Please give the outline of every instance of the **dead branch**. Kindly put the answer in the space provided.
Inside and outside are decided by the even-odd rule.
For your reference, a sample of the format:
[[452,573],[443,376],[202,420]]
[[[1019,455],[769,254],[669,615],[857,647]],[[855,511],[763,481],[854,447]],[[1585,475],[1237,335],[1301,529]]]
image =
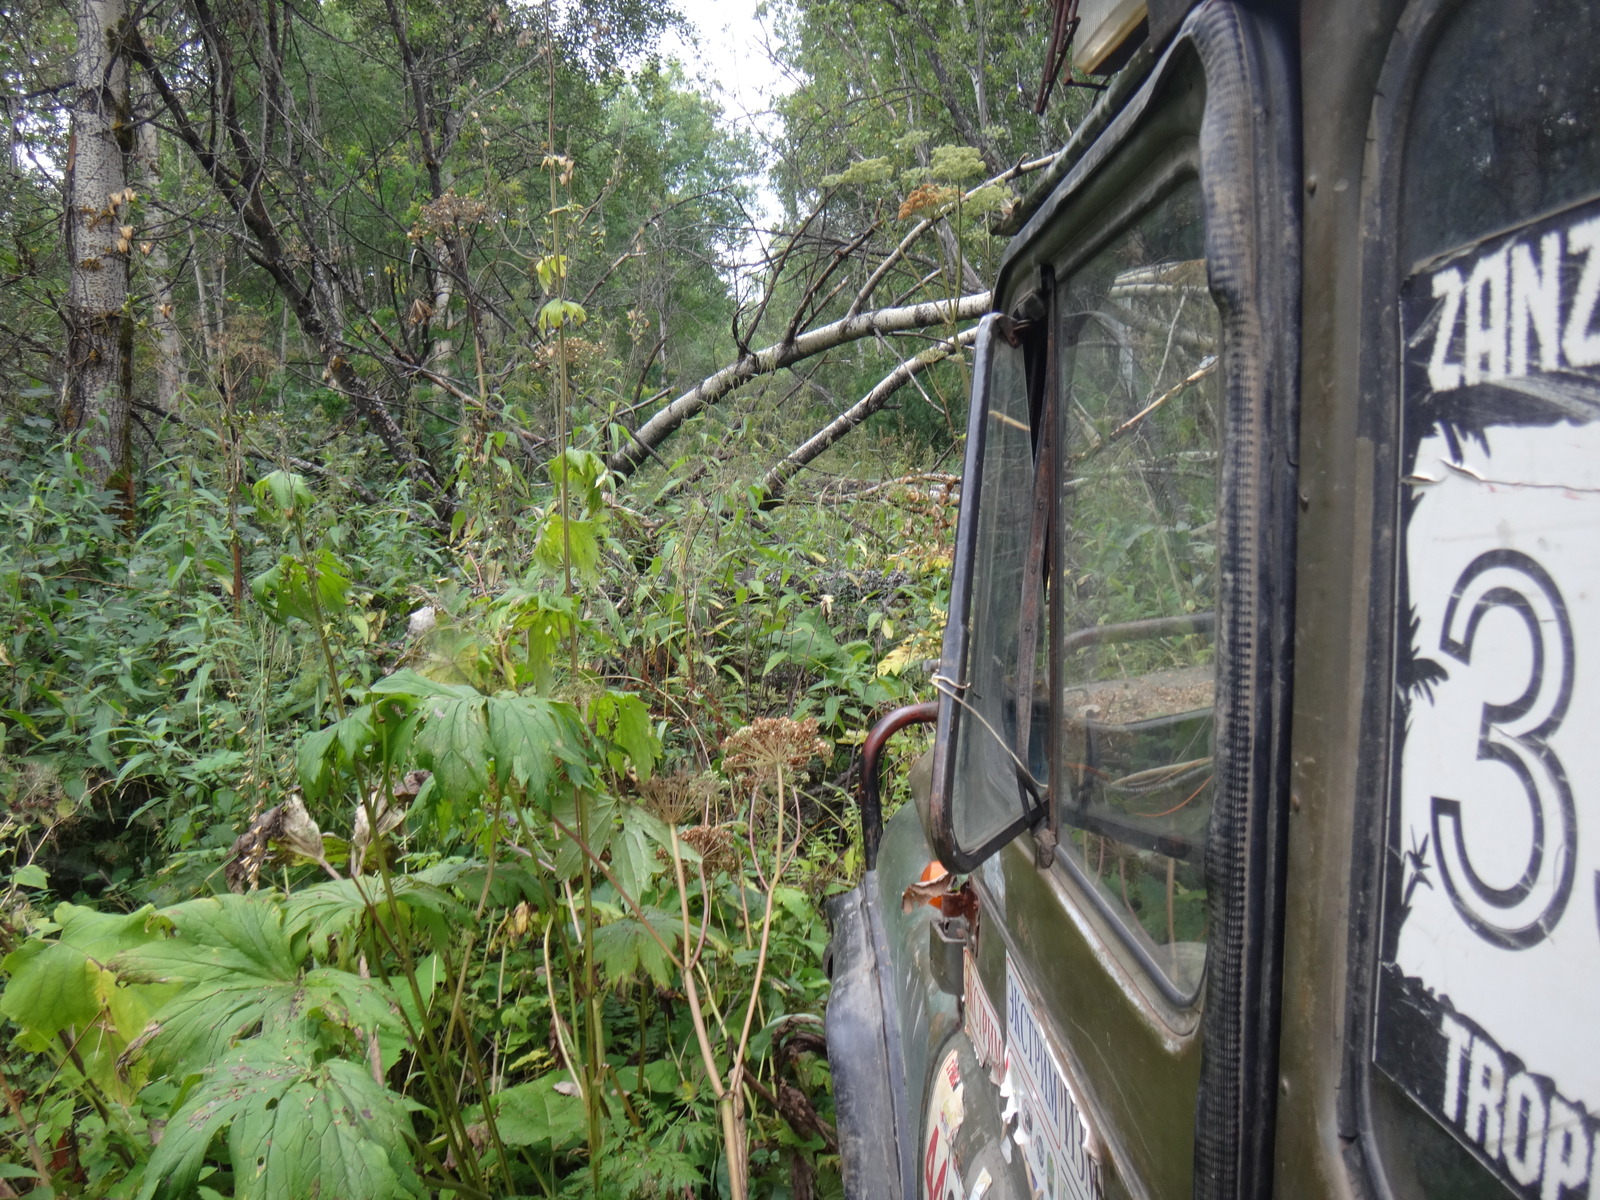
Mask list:
[[977,326],[958,333],[955,338],[940,341],[900,364],[854,405],[838,416],[769,470],[761,483],[765,495],[761,507],[768,511],[781,503],[788,483],[797,472],[841,439],[884,405],[892,395],[916,376],[974,342],[977,335]]
[[842,478],[829,481],[811,499],[812,503],[832,505],[852,503],[869,496],[898,487],[911,487],[915,485],[928,485],[945,488],[950,495],[961,485],[961,476],[945,472],[922,472],[909,474],[882,481],[872,482]]
[[621,446],[608,458],[608,470],[623,479],[632,475],[648,456],[689,418],[720,401],[754,378],[774,373],[813,356],[863,338],[882,333],[895,333],[973,319],[990,310],[991,293],[983,292],[961,296],[955,303],[940,301],[872,311],[848,317],[743,356],[735,362],[703,380],[664,407],[632,434],[632,443]]

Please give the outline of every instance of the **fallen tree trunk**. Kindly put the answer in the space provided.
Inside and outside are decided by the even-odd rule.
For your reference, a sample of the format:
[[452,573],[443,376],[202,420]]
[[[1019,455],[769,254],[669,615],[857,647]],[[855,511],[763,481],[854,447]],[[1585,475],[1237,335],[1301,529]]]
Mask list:
[[977,326],[928,348],[901,364],[868,392],[862,399],[838,416],[769,470],[761,483],[764,496],[760,506],[764,510],[771,510],[783,502],[788,483],[796,473],[831,447],[883,406],[893,394],[919,374],[973,343],[977,335]]
[[707,378],[665,406],[641,426],[608,460],[608,469],[619,478],[629,477],[689,418],[724,399],[753,378],[774,373],[810,357],[863,338],[932,327],[941,324],[974,319],[990,310],[990,292],[963,295],[955,303],[940,301],[864,312],[811,330],[743,357]]

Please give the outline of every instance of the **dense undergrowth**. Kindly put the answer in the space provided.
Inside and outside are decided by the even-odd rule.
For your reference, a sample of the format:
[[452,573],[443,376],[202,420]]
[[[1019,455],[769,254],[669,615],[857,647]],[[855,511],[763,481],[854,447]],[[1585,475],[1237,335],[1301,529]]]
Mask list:
[[759,511],[736,479],[657,495],[647,513],[619,504],[593,455],[569,450],[510,493],[464,488],[454,524],[442,527],[403,490],[359,501],[330,481],[271,471],[232,489],[193,452],[150,466],[133,514],[94,488],[76,447],[55,443],[48,424],[15,417],[0,430],[0,926],[4,963],[0,1196],[819,1196],[839,1193],[822,1025],[822,901],[859,869],[859,833],[850,791],[853,743],[874,715],[916,691],[918,664],[936,652],[953,498],[892,486],[866,504]]

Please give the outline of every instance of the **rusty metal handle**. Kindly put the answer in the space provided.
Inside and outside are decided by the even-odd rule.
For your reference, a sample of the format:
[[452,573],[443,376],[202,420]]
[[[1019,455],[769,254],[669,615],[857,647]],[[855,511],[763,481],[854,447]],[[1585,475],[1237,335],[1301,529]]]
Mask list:
[[937,722],[939,704],[936,700],[897,708],[878,721],[867,734],[862,747],[861,813],[866,870],[875,870],[882,829],[882,818],[880,792],[880,760],[883,749],[894,734],[911,724]]

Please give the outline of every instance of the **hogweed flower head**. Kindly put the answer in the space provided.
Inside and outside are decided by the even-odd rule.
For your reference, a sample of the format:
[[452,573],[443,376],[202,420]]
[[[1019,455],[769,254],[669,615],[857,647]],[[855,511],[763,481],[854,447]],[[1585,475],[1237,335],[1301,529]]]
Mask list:
[[729,735],[723,742],[723,767],[728,773],[752,776],[763,781],[777,778],[782,771],[792,774],[808,765],[814,759],[826,756],[830,751],[829,743],[817,736],[818,722],[813,717],[800,720],[784,717],[759,719]]

